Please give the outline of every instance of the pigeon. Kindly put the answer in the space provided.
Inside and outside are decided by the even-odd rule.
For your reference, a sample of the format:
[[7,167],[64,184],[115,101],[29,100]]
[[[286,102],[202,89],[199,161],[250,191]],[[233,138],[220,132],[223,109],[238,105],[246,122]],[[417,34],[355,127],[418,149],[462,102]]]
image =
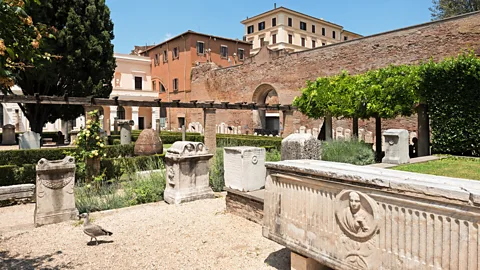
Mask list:
[[78,218],[84,218],[84,230],[83,228],[84,233],[91,237],[90,242],[91,242],[94,238],[97,246],[98,244],[97,237],[106,235],[110,236],[114,233],[108,231],[104,229],[98,225],[92,224],[90,222],[88,213],[83,213],[79,215],[78,214]]

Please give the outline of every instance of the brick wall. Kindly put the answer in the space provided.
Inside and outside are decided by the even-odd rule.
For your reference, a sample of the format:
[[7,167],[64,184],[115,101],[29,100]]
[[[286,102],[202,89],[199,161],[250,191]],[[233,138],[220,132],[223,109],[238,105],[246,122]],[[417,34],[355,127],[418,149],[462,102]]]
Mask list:
[[[259,54],[242,65],[228,68],[219,68],[212,64],[203,65],[192,69],[192,99],[238,102],[244,101],[251,102],[255,91],[260,84],[269,84],[278,92],[280,104],[290,104],[295,96],[300,95],[300,90],[305,84],[306,80],[313,80],[318,77],[335,75],[345,69],[353,74],[360,73],[394,64],[414,64],[432,58],[437,61],[450,56],[455,56],[461,51],[471,49],[480,50],[480,12],[467,15],[397,30],[346,42],[290,54],[268,52],[265,47]],[[253,126],[252,113],[232,111],[227,112],[217,111],[217,123],[223,122],[234,125],[232,121],[240,122],[244,125]],[[417,128],[416,116],[382,121],[382,128],[404,128],[414,132]],[[296,130],[302,125],[312,128],[320,125],[322,121],[309,119],[297,113],[293,122]],[[333,120],[333,127],[351,128],[351,120],[347,119]],[[374,132],[374,121],[361,121],[359,127]],[[192,121],[200,121],[196,114],[192,114]]]

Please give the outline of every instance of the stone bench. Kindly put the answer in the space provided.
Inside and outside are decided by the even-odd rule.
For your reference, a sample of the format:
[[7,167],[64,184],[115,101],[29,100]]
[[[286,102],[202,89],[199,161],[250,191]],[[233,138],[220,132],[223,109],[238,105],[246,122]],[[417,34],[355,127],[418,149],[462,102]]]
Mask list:
[[9,200],[30,199],[34,199],[35,189],[35,185],[33,184],[19,184],[21,185],[16,185],[6,186],[0,187],[0,201]]
[[285,246],[301,256],[291,256],[296,260],[304,259],[302,263],[292,261],[292,265],[312,266],[312,260],[335,269],[480,269],[480,181],[443,177],[322,161],[302,160],[293,160],[266,164],[267,172],[264,211],[263,235],[268,238]]

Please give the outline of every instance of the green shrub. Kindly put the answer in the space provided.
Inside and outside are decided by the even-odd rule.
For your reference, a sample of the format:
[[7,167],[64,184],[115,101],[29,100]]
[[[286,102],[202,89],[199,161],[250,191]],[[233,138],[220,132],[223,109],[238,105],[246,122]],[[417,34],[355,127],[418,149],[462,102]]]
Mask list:
[[145,170],[143,173],[136,173],[130,176],[131,180],[124,184],[125,192],[132,205],[146,203],[155,202],[163,200],[163,195],[166,183],[165,174],[165,170],[163,162],[159,159],[149,159],[146,163],[142,164],[143,168],[137,165],[133,166],[132,170],[137,172]]
[[107,146],[105,149],[105,153],[107,154],[107,158],[126,157],[130,157],[134,155],[134,144],[124,145],[117,144],[119,145],[115,145]]
[[16,181],[16,171],[18,168],[18,166],[12,165],[3,165],[5,166],[0,166],[0,174],[2,177],[1,185],[0,186],[7,186],[17,184]]
[[349,141],[336,140],[332,141],[322,142],[322,152],[321,154],[322,160],[329,161],[337,162],[346,163],[357,165],[366,165],[375,163],[374,153],[372,148],[368,145],[362,142],[355,140]]
[[277,162],[281,160],[281,151],[280,151],[276,149],[267,149],[266,154],[265,162]]
[[105,210],[121,208],[125,207],[130,206],[129,200],[122,191],[119,183],[115,183],[113,184],[103,184],[97,189],[90,185],[77,185],[74,190],[75,194],[75,199],[76,207],[80,213],[89,212],[101,211]]
[[119,139],[114,139],[112,143],[112,145],[120,145],[121,144],[121,140]]
[[282,138],[276,137],[263,137],[259,136],[237,135],[222,135],[218,134],[216,139],[217,147],[243,146],[266,147],[270,147],[279,150],[281,149],[281,144]]
[[421,75],[420,94],[428,105],[428,113],[431,121],[432,143],[432,152],[446,154],[476,156],[480,156],[480,119],[479,115],[480,107],[480,103],[476,101],[480,100],[480,59],[473,53],[468,54],[462,54],[455,58],[449,58],[437,63],[431,61],[421,67]]
[[222,191],[225,185],[224,176],[224,152],[223,154],[224,149],[222,148],[217,148],[215,154],[211,163],[210,170],[209,175],[210,173],[210,185],[213,191],[218,192]]
[[126,173],[133,173],[138,171],[147,170],[150,168],[152,163],[163,162],[164,154],[157,154],[159,155],[146,156],[142,156],[126,158],[101,159],[101,164],[101,170],[105,175],[105,179],[109,180],[114,179],[118,180],[123,175]]

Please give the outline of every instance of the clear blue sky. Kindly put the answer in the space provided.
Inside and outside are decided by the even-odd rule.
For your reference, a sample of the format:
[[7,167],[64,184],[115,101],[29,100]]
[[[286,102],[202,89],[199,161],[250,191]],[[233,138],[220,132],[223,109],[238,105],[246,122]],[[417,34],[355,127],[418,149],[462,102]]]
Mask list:
[[122,53],[128,53],[132,50],[134,45],[157,44],[168,38],[189,30],[225,37],[242,39],[244,32],[244,26],[239,22],[247,17],[251,17],[272,9],[275,2],[277,6],[282,6],[341,25],[347,30],[361,34],[365,36],[430,21],[430,13],[428,9],[432,4],[432,0],[276,0],[242,0],[238,1],[226,0],[188,0],[176,1],[154,0],[105,0],[111,11],[111,16],[114,23],[115,38],[113,42],[115,46],[115,52]]

